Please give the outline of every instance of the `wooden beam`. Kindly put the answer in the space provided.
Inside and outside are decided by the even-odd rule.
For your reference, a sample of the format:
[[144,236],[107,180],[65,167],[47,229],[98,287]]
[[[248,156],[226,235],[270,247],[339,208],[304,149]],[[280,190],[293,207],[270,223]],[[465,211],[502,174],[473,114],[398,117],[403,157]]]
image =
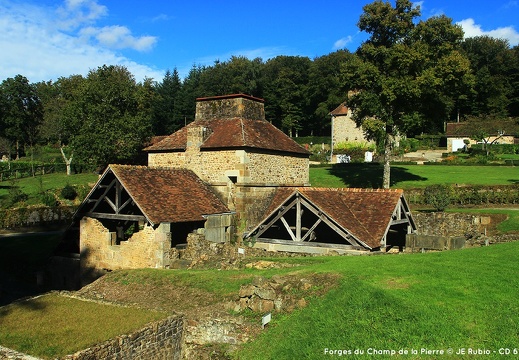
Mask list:
[[[114,178],[110,183],[109,185],[103,185],[103,188],[107,187],[106,188],[104,192],[98,199],[92,208],[91,211],[94,211],[100,203],[106,196],[106,195],[111,188],[113,187],[116,182],[116,178]],[[101,188],[101,184],[97,187]]]
[[282,206],[277,209],[281,209],[280,210],[268,223],[264,224],[264,228],[262,228],[258,229],[258,232],[254,236],[258,237],[266,231],[277,221],[292,208],[295,204],[297,200],[298,199],[295,199],[291,202],[290,202],[288,206]]
[[302,241],[301,238],[301,225],[302,219],[301,202],[299,194],[297,195],[296,210],[296,231],[295,238],[296,236],[296,241]]
[[112,208],[115,213],[117,213],[117,209],[118,210],[116,206],[108,197],[104,197],[104,201],[108,203],[111,208]]
[[313,243],[305,242],[294,242],[290,240],[286,240],[266,238],[258,238],[256,242],[276,244],[291,245],[300,246],[302,247],[307,246],[311,246],[327,248],[336,248],[348,250],[366,250],[366,247],[342,244],[323,243],[317,242]]
[[92,212],[87,212],[82,215],[87,216],[93,218],[97,218],[113,220],[118,220],[137,221],[146,221],[146,220],[145,216],[141,215],[110,214],[106,213]]
[[291,237],[292,239],[292,241],[297,242],[296,236],[294,234],[288,223],[285,219],[286,218],[282,217],[280,219],[284,225],[287,231]]
[[[306,238],[310,236],[310,235],[315,229],[322,221],[321,217],[318,218],[318,219],[313,225],[306,233],[303,237],[302,240],[303,241],[305,241]],[[309,241],[311,241],[310,239]]]

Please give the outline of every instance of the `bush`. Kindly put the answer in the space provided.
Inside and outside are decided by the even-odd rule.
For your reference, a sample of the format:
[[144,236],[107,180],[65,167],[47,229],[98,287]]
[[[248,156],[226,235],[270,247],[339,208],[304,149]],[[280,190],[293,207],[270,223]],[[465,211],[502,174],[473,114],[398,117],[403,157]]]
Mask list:
[[426,204],[432,205],[437,211],[443,211],[450,205],[451,201],[451,195],[452,191],[450,186],[441,184],[435,184],[437,185],[432,185],[425,188],[424,192],[424,196]]
[[56,198],[53,193],[49,192],[44,192],[44,193],[40,195],[40,199],[43,205],[50,207],[54,207],[58,204],[56,200]]
[[27,201],[28,199],[28,195],[26,194],[17,186],[15,181],[13,180],[10,184],[9,191],[8,189],[8,194],[2,203],[2,207],[6,208],[10,208],[17,204],[17,203],[21,203]]
[[61,197],[68,200],[74,200],[78,195],[78,194],[75,188],[72,186],[68,184],[61,190]]

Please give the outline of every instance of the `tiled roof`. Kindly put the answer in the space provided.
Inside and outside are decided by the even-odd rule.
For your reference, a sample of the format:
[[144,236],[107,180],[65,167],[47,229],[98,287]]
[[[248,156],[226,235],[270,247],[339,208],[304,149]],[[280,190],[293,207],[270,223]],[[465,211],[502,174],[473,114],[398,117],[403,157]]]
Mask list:
[[487,133],[491,136],[496,136],[500,131],[504,132],[504,135],[508,135],[519,136],[519,124],[516,120],[500,119],[501,120],[493,119],[491,120],[474,120],[451,123],[447,123],[445,132],[447,137],[470,137],[475,135],[479,131],[483,131]]
[[309,155],[310,153],[277,128],[268,122],[263,120],[253,120],[237,118],[231,119],[197,120],[193,122],[159,142],[152,145],[143,150],[151,152],[160,151],[182,151],[186,149],[187,143],[187,129],[194,127],[205,127],[211,133],[201,146],[201,150],[208,149],[231,148],[250,148],[273,151],[292,153],[304,155]]
[[348,108],[345,103],[341,103],[338,107],[331,112],[330,111],[330,115],[336,116],[341,115],[347,115],[348,113]]
[[202,215],[216,214],[229,212],[229,210],[216,195],[209,186],[202,182],[192,171],[183,169],[174,169],[152,168],[141,166],[110,165],[106,171],[112,171],[117,178],[144,214],[152,223],[157,224],[164,222],[178,222],[199,221],[203,220]]
[[291,188],[279,188],[276,193],[266,213],[266,217],[282,205],[296,190],[339,225],[371,248],[378,248],[390,224],[392,215],[398,204],[399,199],[403,196],[403,190],[383,189],[365,189],[345,188],[341,189],[327,188],[300,187],[295,190]]

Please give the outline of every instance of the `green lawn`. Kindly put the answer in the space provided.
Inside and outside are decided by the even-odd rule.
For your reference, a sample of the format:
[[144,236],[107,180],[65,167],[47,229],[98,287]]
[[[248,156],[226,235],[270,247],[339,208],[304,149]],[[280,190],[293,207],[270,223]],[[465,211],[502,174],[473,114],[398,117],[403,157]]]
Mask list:
[[[391,187],[405,189],[423,187],[434,184],[460,184],[483,185],[502,185],[519,183],[519,168],[511,166],[468,166],[446,165],[391,165]],[[382,165],[374,164],[346,164],[335,167],[310,167],[310,182],[312,186],[321,187],[344,187],[377,188],[382,187]]]
[[165,318],[168,314],[148,310],[132,308],[103,305],[97,303],[82,301],[53,294],[50,294],[27,301],[17,302],[0,308],[0,345],[46,359],[52,359],[70,354],[122,334],[126,334],[138,329],[152,321]]
[[[340,286],[320,299],[312,299],[308,307],[289,316],[274,314],[272,324],[254,341],[245,345],[236,354],[236,359],[321,359],[338,358],[338,352],[331,356],[332,351],[343,351],[346,358],[391,358],[377,354],[369,356],[374,351],[408,351],[407,355],[400,358],[421,359],[439,358],[458,359],[472,359],[474,355],[447,355],[448,351],[487,349],[491,353],[484,358],[500,358],[499,349],[519,349],[519,266],[519,242],[488,247],[436,253],[398,255],[390,256],[312,258],[304,260],[313,271],[334,271],[343,275]],[[426,356],[422,349],[444,350],[445,356]],[[364,351],[364,356],[348,356],[347,351],[354,353]],[[411,355],[416,350],[419,355]]]
[[[444,252],[366,256],[279,258],[270,260],[300,264],[295,268],[260,270],[184,270],[178,271],[150,269],[114,272],[107,275],[114,281],[128,284],[145,282],[157,286],[167,282],[200,288],[222,299],[233,293],[237,294],[240,284],[250,282],[253,275],[270,276],[295,272],[305,277],[318,273],[334,273],[340,276],[338,286],[322,297],[306,298],[308,306],[289,314],[273,313],[271,322],[258,338],[239,347],[232,357],[238,359],[326,359],[338,357],[333,351],[363,351],[365,355],[349,358],[389,358],[389,356],[368,356],[367,351],[407,351],[408,355],[400,358],[419,359],[441,358],[454,359],[472,359],[475,355],[429,356],[419,354],[426,349],[449,351],[486,349],[492,352],[484,358],[497,359],[499,349],[518,349],[519,333],[519,242]],[[0,344],[41,357],[50,358],[75,351],[98,341],[139,328],[143,323],[166,315],[126,308],[116,309],[93,303],[85,303],[52,295],[30,302],[13,304],[0,308]],[[262,313],[246,315],[260,324]],[[418,351],[418,355],[410,355],[414,351]]]
[[74,186],[84,186],[93,185],[98,180],[99,176],[93,173],[81,173],[68,176],[63,173],[54,173],[41,176],[23,178],[15,181],[14,184],[11,180],[0,182],[0,201],[8,195],[9,189],[13,186],[17,186],[21,191],[29,196],[28,205],[38,204],[40,200],[38,194],[44,191],[58,191],[68,184]]

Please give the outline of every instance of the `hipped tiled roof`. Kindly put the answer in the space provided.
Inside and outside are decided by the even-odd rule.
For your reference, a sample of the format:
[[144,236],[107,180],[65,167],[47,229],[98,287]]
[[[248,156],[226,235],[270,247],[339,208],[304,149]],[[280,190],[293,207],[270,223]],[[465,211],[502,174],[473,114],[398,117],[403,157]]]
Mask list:
[[277,128],[265,120],[253,120],[238,118],[226,119],[197,120],[191,123],[157,143],[153,144],[143,150],[150,152],[167,151],[185,151],[187,144],[187,133],[189,128],[198,127],[203,127],[207,128],[210,134],[200,147],[201,150],[209,150],[231,148],[249,148],[281,152],[291,153],[308,156],[310,153]]
[[334,116],[343,115],[347,115],[348,113],[348,107],[347,107],[345,102],[343,102],[336,108],[331,112],[330,111],[330,115]]
[[180,169],[151,168],[142,166],[110,165],[105,172],[111,171],[121,183],[125,189],[136,203],[143,213],[152,223],[157,224],[164,222],[178,222],[199,221],[203,220],[202,215],[216,214],[229,212],[229,210],[216,195],[209,186],[204,183],[190,170]]
[[345,188],[340,189],[330,188],[299,187],[295,190],[291,188],[279,188],[265,214],[269,215],[281,205],[296,191],[307,199],[341,227],[371,248],[380,247],[380,242],[385,235],[391,221],[393,213],[403,195],[403,190],[395,189],[367,189]]

